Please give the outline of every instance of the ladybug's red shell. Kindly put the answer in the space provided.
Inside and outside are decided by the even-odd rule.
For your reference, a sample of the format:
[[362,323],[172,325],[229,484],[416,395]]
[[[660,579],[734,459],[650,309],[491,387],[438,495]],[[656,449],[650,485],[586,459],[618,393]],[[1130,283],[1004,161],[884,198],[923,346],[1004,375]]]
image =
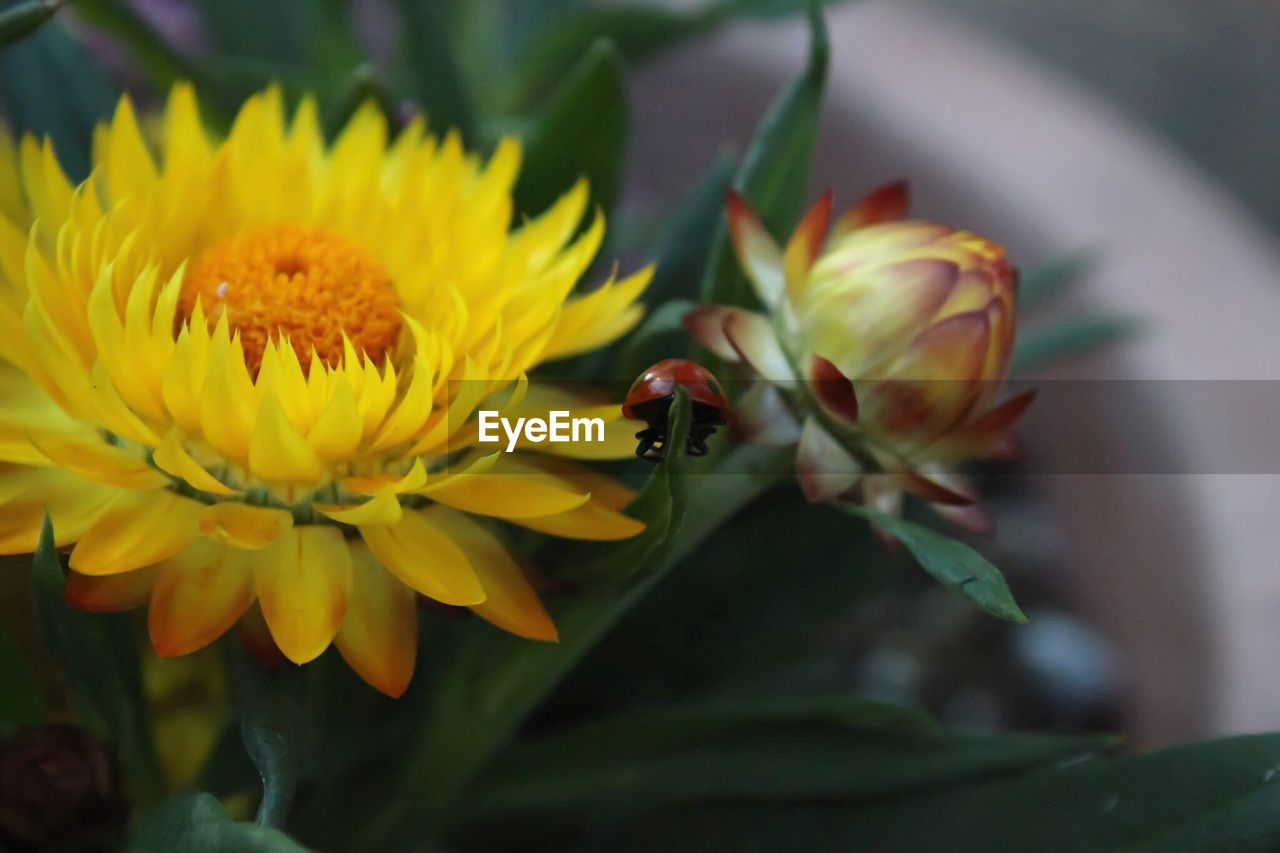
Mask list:
[[682,359],[666,359],[655,364],[645,371],[630,388],[623,406],[623,415],[629,419],[644,420],[644,416],[636,411],[637,407],[653,401],[673,397],[678,386],[683,387],[693,402],[714,408],[723,418],[727,418],[729,413],[728,402],[718,382],[708,369],[693,361]]

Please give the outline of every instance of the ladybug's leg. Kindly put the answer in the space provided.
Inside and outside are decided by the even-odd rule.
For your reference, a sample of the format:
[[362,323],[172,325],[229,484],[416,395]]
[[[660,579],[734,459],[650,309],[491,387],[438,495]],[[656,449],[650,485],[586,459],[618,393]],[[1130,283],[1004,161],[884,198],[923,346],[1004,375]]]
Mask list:
[[686,455],[696,457],[706,456],[709,451],[706,443],[707,438],[715,432],[715,425],[695,425],[690,430],[686,444]]
[[638,457],[655,462],[661,460],[665,454],[665,431],[657,427],[650,427],[636,433],[635,437],[640,441],[635,452]]

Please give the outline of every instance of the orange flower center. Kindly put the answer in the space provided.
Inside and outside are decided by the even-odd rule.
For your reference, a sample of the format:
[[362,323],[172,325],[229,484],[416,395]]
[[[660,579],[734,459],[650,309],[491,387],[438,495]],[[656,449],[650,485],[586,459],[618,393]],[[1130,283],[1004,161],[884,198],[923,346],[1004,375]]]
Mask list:
[[189,319],[199,299],[212,329],[225,311],[230,327],[239,333],[246,363],[255,376],[269,340],[288,339],[306,370],[313,352],[330,368],[341,362],[344,334],[358,351],[379,362],[394,347],[401,325],[397,294],[385,267],[359,245],[338,234],[320,229],[283,225],[238,234],[219,243],[202,255],[185,274],[179,305],[182,320]]

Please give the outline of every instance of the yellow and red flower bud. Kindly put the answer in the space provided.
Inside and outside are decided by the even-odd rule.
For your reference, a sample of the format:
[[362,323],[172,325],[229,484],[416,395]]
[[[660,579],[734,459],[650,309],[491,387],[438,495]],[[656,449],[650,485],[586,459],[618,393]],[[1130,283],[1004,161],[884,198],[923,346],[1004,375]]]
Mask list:
[[[843,494],[851,483],[849,446],[879,463],[894,488],[943,506],[959,507],[972,503],[972,491],[937,466],[996,453],[1009,446],[1008,429],[1032,401],[1029,393],[996,405],[999,386],[1006,373],[1014,338],[1016,277],[1002,246],[958,228],[907,219],[907,185],[896,183],[877,190],[828,228],[832,212],[829,192],[808,213],[784,248],[777,244],[743,198],[731,192],[728,203],[730,233],[741,265],[769,316],[725,305],[700,307],[686,317],[686,326],[705,347],[726,360],[746,363],[758,376],[781,386],[798,379],[806,400],[799,413],[812,415],[800,433],[797,467],[806,495],[816,501]],[[767,411],[743,413],[747,433],[779,435],[766,426]],[[880,504],[891,489],[878,477],[873,486]],[[749,408],[769,401],[760,393],[747,401]]]

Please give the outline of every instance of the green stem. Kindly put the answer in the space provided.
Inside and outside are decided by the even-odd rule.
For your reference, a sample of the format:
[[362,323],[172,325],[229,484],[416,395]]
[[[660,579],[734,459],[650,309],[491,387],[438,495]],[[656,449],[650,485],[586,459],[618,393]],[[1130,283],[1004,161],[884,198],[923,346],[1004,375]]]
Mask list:
[[[388,849],[411,832],[417,837],[440,837],[466,788],[483,769],[495,753],[513,737],[526,718],[622,615],[671,569],[707,538],[722,523],[776,483],[783,472],[782,455],[776,448],[742,447],[728,455],[719,469],[729,472],[701,475],[692,481],[690,500],[697,508],[670,539],[632,557],[640,576],[627,577],[601,587],[584,587],[574,606],[556,615],[562,638],[560,646],[529,647],[517,651],[490,644],[469,645],[458,653],[473,659],[459,662],[457,669],[476,677],[492,676],[482,696],[465,689],[441,689],[415,744],[411,745],[398,789],[362,835],[364,850]],[[503,669],[500,660],[503,654],[529,654],[525,666]],[[638,568],[649,558],[658,561],[645,572]]]

